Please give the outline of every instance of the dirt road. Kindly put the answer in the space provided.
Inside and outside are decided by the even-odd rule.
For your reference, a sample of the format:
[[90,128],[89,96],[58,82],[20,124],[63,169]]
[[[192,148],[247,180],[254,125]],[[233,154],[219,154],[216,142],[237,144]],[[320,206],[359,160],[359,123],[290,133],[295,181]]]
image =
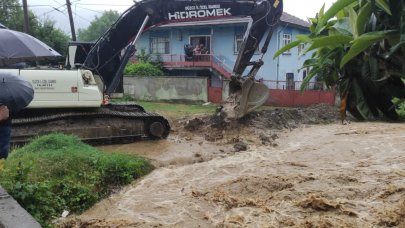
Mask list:
[[[65,222],[65,226],[101,227],[105,226],[130,227],[307,227],[385,227],[390,226],[405,227],[405,124],[375,123],[352,123],[348,125],[333,124],[301,127],[293,130],[277,131],[278,139],[268,143],[261,141],[256,128],[245,128],[221,139],[221,143],[207,141],[207,134],[181,135],[182,131],[173,134],[167,142],[156,144],[152,147],[136,144],[104,149],[109,150],[119,150],[146,155],[155,160],[155,164],[160,167],[140,181],[129,186],[100,203],[80,216]],[[248,146],[247,150],[238,152],[230,141],[236,138],[241,139]],[[208,135],[217,133],[208,131]]]

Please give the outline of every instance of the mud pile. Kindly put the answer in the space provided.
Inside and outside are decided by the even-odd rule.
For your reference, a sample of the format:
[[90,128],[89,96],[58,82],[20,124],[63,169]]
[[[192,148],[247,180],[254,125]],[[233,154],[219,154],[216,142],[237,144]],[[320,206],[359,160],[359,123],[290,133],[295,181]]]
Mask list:
[[259,144],[277,146],[276,139],[279,138],[278,134],[283,130],[291,130],[304,125],[313,124],[324,124],[338,122],[339,116],[337,107],[321,104],[304,108],[276,108],[267,110],[257,111],[249,114],[243,118],[238,120],[226,118],[223,113],[219,112],[212,116],[201,117],[179,122],[178,128],[181,130],[180,137],[192,138],[198,135],[202,135],[206,141],[215,142],[222,144],[234,144],[234,152],[244,151],[248,148],[246,144],[249,141],[255,144]]
[[320,124],[331,123],[337,121],[339,117],[338,113],[338,109],[336,107],[322,104],[317,105],[305,108],[292,108],[288,109],[284,108],[276,108],[273,110],[267,110],[259,112],[255,112],[248,115],[243,119],[239,121],[247,125],[252,125],[259,128],[284,129],[293,129],[298,127],[304,124]]
[[335,122],[339,119],[338,110],[336,107],[323,104],[319,104],[310,107],[302,108],[276,108],[269,110],[258,111],[251,113],[239,120],[228,120],[220,113],[210,117],[197,118],[187,121],[184,125],[185,130],[196,131],[208,127],[223,130],[245,126],[249,126],[261,129],[293,129],[305,124],[322,124]]

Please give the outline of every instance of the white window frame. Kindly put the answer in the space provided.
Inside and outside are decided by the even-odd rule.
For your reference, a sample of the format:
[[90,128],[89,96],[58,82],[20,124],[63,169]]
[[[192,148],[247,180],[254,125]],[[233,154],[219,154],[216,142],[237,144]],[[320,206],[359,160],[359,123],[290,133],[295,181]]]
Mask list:
[[244,38],[244,34],[235,34],[234,39],[234,54],[238,54],[239,52],[239,50],[243,42]]
[[[291,43],[292,41],[292,35],[289,33],[284,33],[283,36],[283,47]],[[286,51],[282,54],[291,54],[291,49]]]
[[[150,53],[153,54],[170,54],[170,38],[168,37],[160,37],[156,36],[158,37],[150,37],[150,44],[149,42],[150,48]],[[167,44],[167,48],[166,46]],[[154,42],[155,41],[157,42]]]
[[[234,39],[234,54],[239,54],[239,50],[244,40],[244,34],[235,34]],[[260,54],[260,49],[259,51],[260,46],[259,44],[254,54],[255,55]],[[240,42],[239,46],[238,47],[238,42]]]
[[298,55],[301,55],[302,52],[304,52],[305,48],[306,45],[302,43],[303,44],[298,45]]

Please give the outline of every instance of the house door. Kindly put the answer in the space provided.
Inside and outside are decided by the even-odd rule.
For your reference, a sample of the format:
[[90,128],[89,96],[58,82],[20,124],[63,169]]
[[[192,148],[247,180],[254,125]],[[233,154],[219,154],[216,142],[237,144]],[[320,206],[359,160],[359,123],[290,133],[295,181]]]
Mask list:
[[294,73],[287,73],[286,76],[286,89],[289,90],[295,90],[294,75]]
[[198,46],[199,47],[203,50],[202,53],[203,54],[211,54],[211,37],[209,36],[190,36],[190,43],[194,48]]

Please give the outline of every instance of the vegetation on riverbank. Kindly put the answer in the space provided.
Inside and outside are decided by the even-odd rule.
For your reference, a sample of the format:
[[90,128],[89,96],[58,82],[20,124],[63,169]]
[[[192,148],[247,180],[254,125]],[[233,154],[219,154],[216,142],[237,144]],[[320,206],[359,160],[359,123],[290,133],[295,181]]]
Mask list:
[[49,227],[53,219],[60,217],[65,210],[71,213],[80,213],[89,208],[121,186],[131,183],[133,180],[149,173],[154,168],[147,160],[134,156],[119,154],[108,154],[100,151],[95,148],[81,142],[77,137],[58,134],[53,134],[41,137],[29,144],[12,152],[3,171],[0,171],[0,184],[31,214],[45,227]]

